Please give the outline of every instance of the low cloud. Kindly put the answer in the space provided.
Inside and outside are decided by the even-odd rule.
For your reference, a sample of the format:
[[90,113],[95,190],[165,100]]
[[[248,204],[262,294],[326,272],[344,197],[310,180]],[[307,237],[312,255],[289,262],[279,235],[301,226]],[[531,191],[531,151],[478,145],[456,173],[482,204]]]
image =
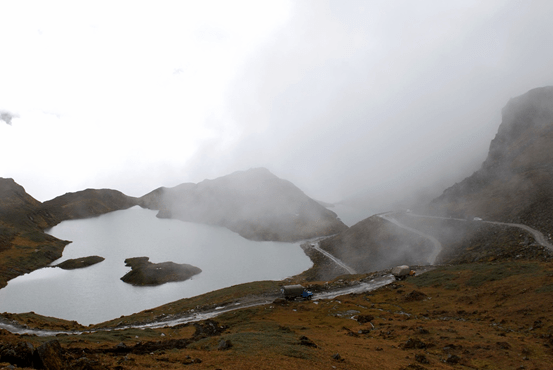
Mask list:
[[9,125],[11,125],[12,119],[18,117],[16,114],[11,113],[7,111],[2,111],[4,110],[0,111],[0,119]]

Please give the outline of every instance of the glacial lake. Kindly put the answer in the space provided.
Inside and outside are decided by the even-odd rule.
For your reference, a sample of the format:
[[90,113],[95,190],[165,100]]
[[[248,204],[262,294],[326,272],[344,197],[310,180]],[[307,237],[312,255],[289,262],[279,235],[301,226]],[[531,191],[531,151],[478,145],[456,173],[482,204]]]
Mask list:
[[[191,297],[233,285],[260,280],[279,280],[298,274],[311,267],[312,263],[302,250],[299,243],[265,242],[250,241],[225,228],[154,217],[158,211],[147,210],[137,206],[126,210],[112,212],[98,217],[80,220],[64,221],[47,232],[60,239],[72,241],[65,249],[61,258],[51,264],[55,265],[68,259],[97,255],[104,257],[105,261],[83,269],[65,270],[58,268],[44,268],[11,280],[6,287],[0,290],[0,312],[20,313],[33,311],[38,314],[76,321],[84,325],[98,323],[158,306],[183,298]],[[119,280],[131,269],[124,264],[125,258],[147,256],[154,263],[169,261],[191,264],[202,269],[201,273],[184,282],[174,282],[152,287],[135,287]]]

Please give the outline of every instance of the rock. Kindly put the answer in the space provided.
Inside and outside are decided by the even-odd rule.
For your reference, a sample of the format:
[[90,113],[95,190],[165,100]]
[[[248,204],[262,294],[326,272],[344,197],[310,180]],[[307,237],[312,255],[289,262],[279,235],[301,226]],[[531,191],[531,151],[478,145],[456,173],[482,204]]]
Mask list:
[[230,340],[228,340],[222,339],[219,343],[217,348],[219,351],[226,350],[230,349],[232,346],[232,344]]
[[200,268],[187,264],[178,264],[171,262],[167,262],[155,264],[150,262],[148,257],[137,257],[133,258],[129,258],[125,260],[126,266],[130,266],[132,270],[123,276],[121,280],[127,283],[138,286],[153,285],[160,285],[169,282],[180,281],[184,281],[201,272]]
[[307,337],[305,336],[301,336],[300,339],[299,345],[307,346],[315,348],[317,348],[317,345],[311,340]]
[[410,338],[401,346],[405,349],[425,349],[427,346],[427,344],[418,339],[414,338]]
[[184,365],[198,364],[202,363],[202,360],[198,358],[193,359],[189,356],[186,356],[185,360],[181,363]]
[[339,353],[336,353],[332,355],[332,358],[337,361],[342,361],[340,362],[344,361],[344,360]]
[[288,303],[288,301],[286,299],[282,298],[278,298],[273,301],[273,304],[278,305],[287,305]]
[[66,369],[65,363],[65,359],[63,358],[61,345],[56,339],[51,341],[47,342],[38,347],[34,353],[34,367],[49,370],[62,370]]
[[71,369],[74,370],[106,370],[109,369],[98,362],[99,361],[89,359],[86,357],[82,357],[78,359],[78,360],[71,364]]
[[420,363],[427,364],[431,363],[429,361],[424,354],[416,354],[415,356],[415,360]]
[[33,355],[34,349],[32,344],[27,342],[21,342],[14,345],[4,345],[0,344],[0,362],[6,362],[19,367],[31,367],[33,364]]
[[75,269],[87,267],[96,264],[105,260],[105,258],[98,256],[90,256],[74,259],[69,259],[60,263],[55,266],[66,270],[70,270]]
[[374,316],[370,315],[358,315],[357,317],[357,321],[361,324],[367,323],[372,321],[373,319],[374,321]]
[[445,362],[451,364],[457,364],[462,359],[459,356],[450,354],[446,359]]
[[409,293],[405,295],[405,301],[410,302],[415,301],[419,301],[423,300],[428,297],[427,296],[425,293],[415,290],[414,290]]
[[195,340],[201,339],[201,338],[214,336],[222,333],[228,328],[224,325],[220,325],[216,321],[209,319],[202,322],[197,322],[193,324],[195,328],[195,332],[193,336]]

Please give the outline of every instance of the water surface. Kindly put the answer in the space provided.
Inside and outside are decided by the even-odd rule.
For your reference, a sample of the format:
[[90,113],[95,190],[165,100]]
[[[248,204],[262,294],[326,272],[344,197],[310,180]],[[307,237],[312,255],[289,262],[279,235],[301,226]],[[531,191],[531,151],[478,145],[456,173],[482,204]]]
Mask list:
[[[54,265],[68,259],[97,255],[104,257],[105,261],[83,269],[73,270],[64,270],[57,268],[44,268],[9,281],[8,286],[0,290],[0,312],[19,313],[33,311],[39,314],[77,321],[84,325],[101,322],[147,309],[180,299],[247,282],[263,280],[280,280],[299,273],[311,267],[312,263],[297,243],[263,242],[250,241],[225,228],[154,217],[157,211],[146,210],[137,206],[127,210],[112,212],[95,218],[65,221],[47,231],[57,238],[74,241],[65,248],[63,255]],[[173,282],[154,287],[135,287],[121,281],[121,277],[131,269],[123,264],[126,258],[146,256],[154,263],[169,261],[191,264],[202,269],[202,273],[184,282]]]

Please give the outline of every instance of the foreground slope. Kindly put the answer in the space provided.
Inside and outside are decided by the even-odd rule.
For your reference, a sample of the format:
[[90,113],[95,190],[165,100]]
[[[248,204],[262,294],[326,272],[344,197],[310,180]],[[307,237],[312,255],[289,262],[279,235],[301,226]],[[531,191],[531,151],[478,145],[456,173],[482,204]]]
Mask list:
[[431,211],[436,214],[463,217],[477,216],[489,220],[526,224],[547,234],[553,233],[553,87],[543,87],[531,90],[525,94],[511,99],[502,111],[502,122],[495,137],[491,142],[488,155],[481,168],[471,176],[445,190],[443,194],[431,203]]
[[347,229],[346,225],[341,222],[334,213],[307,196],[293,184],[274,175],[264,168],[258,168],[245,171],[240,171],[211,180],[205,180],[197,184],[187,183],[171,188],[159,188],[139,199],[141,206],[160,211],[158,217],[223,226],[251,240],[293,241],[334,234]]
[[[476,264],[443,267],[370,292],[342,296],[327,300],[290,302],[279,300],[260,306],[235,310],[208,320],[155,329],[125,329],[118,325],[136,321],[162,319],[191,310],[195,311],[235,304],[237,299],[279,290],[277,282],[257,282],[229,288],[197,297],[182,300],[128,317],[113,320],[109,325],[120,330],[48,337],[16,335],[0,330],[0,365],[31,366],[32,350],[55,340],[59,342],[56,358],[72,368],[101,369],[147,369],[151,367],[209,369],[370,369],[397,370],[452,369],[549,369],[553,360],[553,264],[529,261]],[[41,326],[62,329],[83,329],[70,322],[59,321],[31,314],[5,315],[31,327]],[[343,277],[327,284],[317,283],[309,286],[315,293],[351,284],[348,278]],[[366,276],[355,276],[350,280],[371,278]]]

